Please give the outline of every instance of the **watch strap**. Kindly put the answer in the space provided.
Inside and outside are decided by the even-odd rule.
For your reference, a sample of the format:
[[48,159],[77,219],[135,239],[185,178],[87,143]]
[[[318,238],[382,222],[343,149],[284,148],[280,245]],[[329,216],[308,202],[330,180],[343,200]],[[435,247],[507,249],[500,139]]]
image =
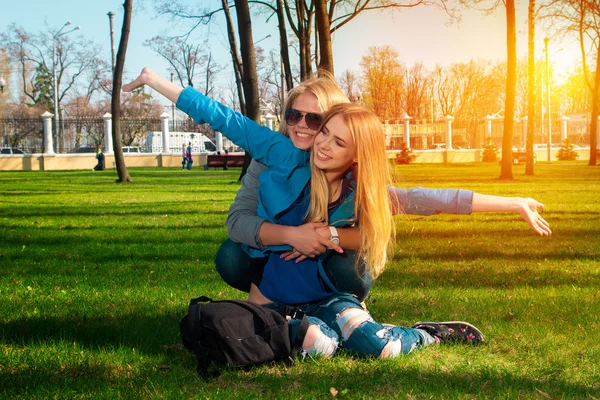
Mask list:
[[330,239],[334,237],[339,238],[339,236],[336,227],[332,226],[329,226],[330,234]]

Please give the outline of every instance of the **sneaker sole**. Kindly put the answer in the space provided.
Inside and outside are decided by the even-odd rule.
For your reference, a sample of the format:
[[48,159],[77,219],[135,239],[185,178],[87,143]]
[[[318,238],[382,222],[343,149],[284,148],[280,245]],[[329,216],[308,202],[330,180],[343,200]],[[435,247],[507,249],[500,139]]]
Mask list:
[[479,337],[480,341],[476,344],[479,344],[485,342],[485,338],[482,332],[477,328],[473,325],[467,322],[461,321],[448,321],[442,322],[428,321],[426,322],[418,322],[413,325],[414,326],[421,324],[437,324],[441,325],[454,324],[462,324],[469,327],[475,335]]

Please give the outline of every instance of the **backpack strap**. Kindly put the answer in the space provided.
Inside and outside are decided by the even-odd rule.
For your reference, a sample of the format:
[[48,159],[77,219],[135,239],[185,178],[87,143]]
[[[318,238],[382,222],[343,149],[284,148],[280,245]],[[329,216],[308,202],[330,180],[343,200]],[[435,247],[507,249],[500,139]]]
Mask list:
[[208,302],[212,303],[214,301],[210,298],[205,296],[199,296],[201,297],[191,299],[190,302],[190,306],[194,304],[196,304],[200,302]]
[[303,342],[306,335],[308,329],[310,325],[305,315],[303,315],[299,330],[298,331],[296,335],[292,340],[292,344],[293,348],[301,348]]
[[286,306],[284,316],[289,317],[293,319],[301,319],[301,321],[299,329],[295,336],[296,337],[291,338],[293,348],[301,348],[303,342],[306,335],[308,329],[310,325],[303,310],[297,307],[291,306]]
[[202,329],[202,310],[201,305],[197,304],[200,302],[213,302],[213,300],[205,296],[201,296],[190,300],[190,305],[188,311],[188,323],[191,334],[193,350],[197,358],[198,363],[197,367],[197,371],[200,376],[205,378],[211,376],[208,372],[208,368],[210,364],[210,360],[207,352],[200,347],[198,338]]

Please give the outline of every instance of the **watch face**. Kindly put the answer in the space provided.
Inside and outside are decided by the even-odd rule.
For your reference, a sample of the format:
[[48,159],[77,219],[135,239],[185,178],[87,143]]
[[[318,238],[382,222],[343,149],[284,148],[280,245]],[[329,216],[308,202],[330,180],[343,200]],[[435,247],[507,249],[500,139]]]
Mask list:
[[335,236],[336,237],[331,237],[330,240],[332,242],[336,245],[339,245],[340,242],[339,237]]

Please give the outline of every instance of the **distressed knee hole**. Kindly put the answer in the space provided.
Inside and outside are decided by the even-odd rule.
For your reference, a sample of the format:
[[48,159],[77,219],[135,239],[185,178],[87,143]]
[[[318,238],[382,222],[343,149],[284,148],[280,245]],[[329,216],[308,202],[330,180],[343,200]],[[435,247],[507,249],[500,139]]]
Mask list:
[[338,319],[336,321],[341,332],[343,340],[347,340],[356,328],[366,321],[371,321],[372,319],[370,315],[365,310],[359,309],[347,309],[340,313]]
[[386,345],[383,349],[379,357],[381,359],[394,358],[402,354],[402,343],[400,339],[390,339]]
[[320,330],[319,326],[315,325],[311,325],[308,329],[302,345],[302,348],[305,353],[311,355],[321,355],[328,358],[332,356],[337,348],[337,341],[334,339],[329,337]]

